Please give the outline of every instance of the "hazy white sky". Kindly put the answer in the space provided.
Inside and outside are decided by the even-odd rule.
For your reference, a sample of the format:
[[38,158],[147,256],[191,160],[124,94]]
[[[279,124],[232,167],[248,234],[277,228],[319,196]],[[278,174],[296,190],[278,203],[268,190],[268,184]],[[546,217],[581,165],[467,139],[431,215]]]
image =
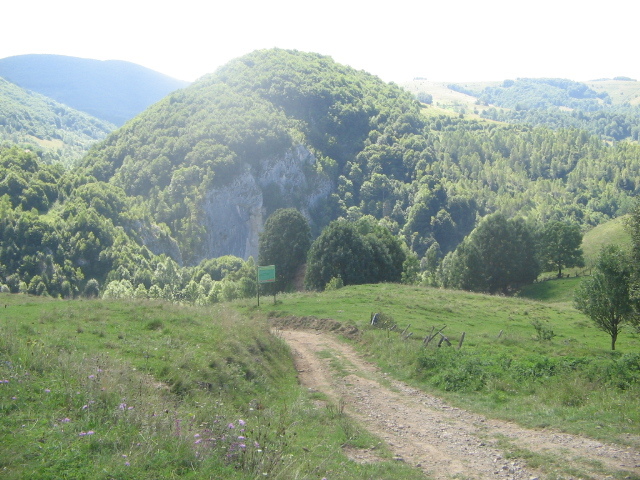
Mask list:
[[113,59],[130,61],[177,78],[190,81],[211,72],[228,61],[257,49],[276,47],[316,52],[331,56],[337,61],[379,76],[386,81],[404,82],[418,76],[438,81],[501,80],[520,77],[561,77],[576,80],[623,76],[640,79],[640,63],[638,59],[640,4],[633,0],[612,0],[594,3],[575,0],[540,0],[536,1],[498,0],[399,0],[384,3],[356,0],[273,0],[181,1],[115,0],[92,2],[84,0],[26,0],[5,2],[1,7],[0,58],[31,53],[58,54],[105,60]]

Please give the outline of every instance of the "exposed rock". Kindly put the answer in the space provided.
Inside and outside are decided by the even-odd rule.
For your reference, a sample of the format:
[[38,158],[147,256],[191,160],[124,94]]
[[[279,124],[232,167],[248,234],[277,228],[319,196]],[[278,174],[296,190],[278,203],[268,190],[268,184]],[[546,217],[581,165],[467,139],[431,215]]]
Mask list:
[[259,161],[256,167],[248,166],[226,186],[214,188],[207,193],[202,204],[202,223],[206,230],[205,239],[200,251],[198,260],[226,255],[232,255],[246,259],[252,256],[257,259],[259,235],[267,217],[277,209],[291,207],[297,208],[306,218],[310,219],[309,211],[330,194],[331,184],[327,177],[317,173],[314,167],[315,157],[303,146],[298,146],[277,157],[269,157]]
[[161,228],[157,225],[139,221],[134,221],[129,230],[138,237],[139,241],[149,249],[153,254],[158,255],[164,254],[170,257],[180,265],[182,265],[182,257],[180,249],[176,240],[166,231]]

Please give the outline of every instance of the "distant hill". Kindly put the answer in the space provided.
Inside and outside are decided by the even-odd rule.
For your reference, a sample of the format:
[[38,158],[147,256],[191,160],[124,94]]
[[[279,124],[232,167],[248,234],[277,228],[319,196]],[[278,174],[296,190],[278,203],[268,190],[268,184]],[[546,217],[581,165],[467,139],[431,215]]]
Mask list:
[[626,77],[616,77],[616,79],[603,79],[586,82],[580,82],[559,78],[521,78],[499,82],[474,82],[454,83],[432,82],[422,79],[417,79],[402,86],[419,98],[429,96],[432,100],[430,110],[443,111],[480,117],[488,120],[515,124],[542,125],[555,129],[566,128],[575,128],[587,131],[609,141],[640,140],[640,82]]
[[41,149],[45,160],[53,162],[61,162],[68,165],[82,157],[93,143],[103,139],[116,128],[113,124],[96,118],[55,101],[38,93],[26,90],[0,77],[0,143],[28,145],[35,150]]
[[188,82],[178,80],[144,67],[129,62],[113,60],[103,61],[66,56],[33,54],[8,57],[0,60],[0,76],[26,89],[37,92],[76,109],[119,126],[138,114],[173,91],[188,86]]

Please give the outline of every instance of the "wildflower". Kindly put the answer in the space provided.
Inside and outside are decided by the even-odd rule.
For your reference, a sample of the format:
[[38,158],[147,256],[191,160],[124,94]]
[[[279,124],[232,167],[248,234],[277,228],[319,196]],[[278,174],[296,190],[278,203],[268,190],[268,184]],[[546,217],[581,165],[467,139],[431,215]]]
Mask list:
[[95,432],[91,430],[87,432],[87,435],[93,435]]
[[126,461],[124,465],[126,466],[130,466],[130,462],[128,461]]
[[0,384],[3,383],[9,383],[9,380],[5,379],[1,379],[3,380],[0,380]]
[[69,418],[65,418],[60,421],[63,423],[69,423],[70,421],[70,419]]
[[51,390],[47,388],[45,389],[44,390],[45,393],[50,393],[51,391]]
[[90,379],[95,379],[95,375],[92,374],[87,377]]
[[228,426],[229,429],[234,429],[235,427],[233,423],[229,423]]
[[240,440],[245,440],[245,437],[243,436],[238,436],[237,439]]
[[196,434],[195,433],[194,438],[199,438],[200,436],[200,434]]
[[126,403],[122,403],[119,405],[119,409],[124,410],[126,409],[127,405]]
[[90,407],[88,406],[90,405],[86,404],[82,406],[82,410],[84,410]]
[[198,438],[199,439],[195,440],[194,444],[198,444],[202,442],[202,439]]
[[246,424],[246,422],[244,420],[240,419],[239,418],[238,422],[240,426],[245,426]]

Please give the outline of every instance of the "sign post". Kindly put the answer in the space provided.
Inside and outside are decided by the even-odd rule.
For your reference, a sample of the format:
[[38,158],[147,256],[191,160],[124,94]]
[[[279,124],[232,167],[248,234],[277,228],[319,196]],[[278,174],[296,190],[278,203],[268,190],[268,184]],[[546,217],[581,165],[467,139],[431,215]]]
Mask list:
[[[275,283],[276,278],[275,273],[275,265],[268,266],[257,266],[257,301],[258,307],[260,304],[260,284],[267,283]],[[274,304],[275,302],[275,289],[274,291]]]

